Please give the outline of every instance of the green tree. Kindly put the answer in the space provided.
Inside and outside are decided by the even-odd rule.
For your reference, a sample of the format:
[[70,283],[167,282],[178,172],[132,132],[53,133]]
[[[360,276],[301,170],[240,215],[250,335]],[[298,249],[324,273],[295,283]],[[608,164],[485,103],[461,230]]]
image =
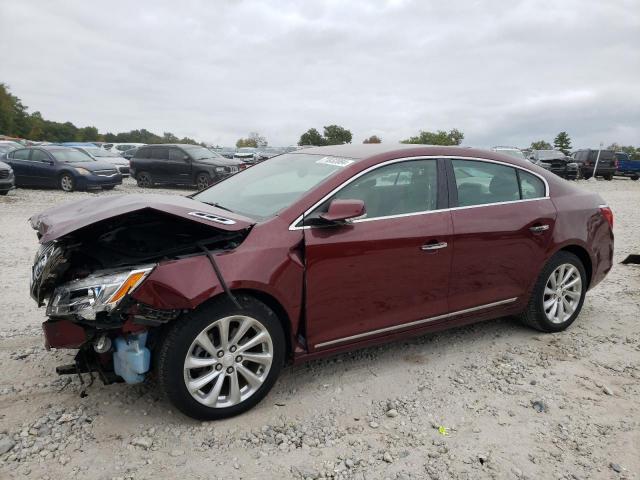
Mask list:
[[317,129],[311,127],[308,131],[302,134],[298,143],[299,146],[321,146],[326,145],[326,139],[319,133]]
[[436,132],[420,131],[419,135],[411,137],[408,139],[401,141],[401,143],[408,144],[445,145],[443,146],[460,145],[465,135],[459,130],[454,128],[449,131],[439,130]]
[[373,135],[368,138],[367,138],[362,142],[365,144],[378,144],[382,143],[382,139],[375,135]]
[[237,148],[250,147],[256,148],[257,146],[255,140],[248,138],[241,138],[237,140],[236,145]]
[[571,151],[572,146],[571,145],[571,140],[569,136],[566,131],[562,131],[555,137],[554,141],[554,145],[555,149],[562,151],[565,155],[569,155]]
[[344,144],[351,143],[352,139],[352,132],[340,126],[336,125],[330,125],[324,127],[324,135],[327,145],[339,145]]
[[550,150],[552,149],[552,145],[547,142],[543,140],[539,140],[539,141],[532,142],[530,148],[532,150]]

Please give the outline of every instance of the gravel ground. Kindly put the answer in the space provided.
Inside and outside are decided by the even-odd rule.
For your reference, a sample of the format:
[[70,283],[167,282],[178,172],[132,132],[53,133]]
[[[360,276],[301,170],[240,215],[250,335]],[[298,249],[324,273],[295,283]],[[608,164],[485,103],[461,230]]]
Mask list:
[[[640,183],[618,178],[614,181],[580,182],[584,188],[599,191],[615,212],[616,264],[606,280],[590,292],[579,320],[566,332],[546,335],[524,328],[506,318],[286,368],[271,394],[258,406],[241,417],[203,424],[184,417],[171,407],[152,382],[137,386],[94,384],[84,390],[77,377],[57,377],[53,368],[72,359],[70,351],[45,352],[39,326],[45,315],[28,296],[28,272],[38,243],[25,219],[44,208],[95,194],[19,189],[0,199],[0,264],[3,274],[0,296],[0,478],[80,479],[237,478],[434,479],[521,478],[537,479],[640,478],[640,266],[619,264],[630,253],[640,254]],[[109,194],[139,191],[130,180]],[[187,191],[167,190],[170,194],[183,194]]]

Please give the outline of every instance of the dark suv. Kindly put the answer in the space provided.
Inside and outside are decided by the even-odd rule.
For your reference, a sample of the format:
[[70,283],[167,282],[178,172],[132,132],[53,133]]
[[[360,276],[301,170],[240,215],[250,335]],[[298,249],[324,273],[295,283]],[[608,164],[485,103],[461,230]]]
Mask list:
[[593,177],[596,161],[598,159],[598,165],[596,173],[596,176],[600,176],[607,180],[612,180],[617,168],[617,159],[614,150],[601,150],[599,160],[597,149],[585,149],[574,152],[571,156],[578,165],[582,177],[586,179]]
[[138,186],[146,188],[162,184],[198,186],[196,187],[201,190],[212,184],[237,172],[245,166],[241,161],[229,159],[198,145],[182,144],[160,144],[140,147],[130,161],[131,171],[131,176],[137,180]]

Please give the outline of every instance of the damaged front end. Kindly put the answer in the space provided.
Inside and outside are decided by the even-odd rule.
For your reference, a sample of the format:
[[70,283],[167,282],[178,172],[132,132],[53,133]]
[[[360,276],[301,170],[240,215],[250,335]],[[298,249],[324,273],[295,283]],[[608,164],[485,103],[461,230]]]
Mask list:
[[[184,308],[157,308],[135,299],[133,295],[159,266],[188,257],[203,256],[235,248],[244,240],[252,225],[240,218],[230,219],[206,206],[192,200],[179,197],[174,201],[164,198],[158,203],[130,196],[132,201],[126,204],[119,198],[110,216],[104,211],[109,200],[101,199],[100,205],[91,200],[95,207],[93,216],[87,204],[58,207],[33,217],[30,221],[43,242],[36,255],[31,274],[30,293],[39,306],[46,305],[48,320],[43,323],[46,348],[78,349],[74,364],[57,368],[59,374],[97,372],[105,383],[120,381],[135,383],[143,381],[150,367],[151,352],[161,333],[161,327],[185,312]],[[90,215],[100,220],[91,222]]]

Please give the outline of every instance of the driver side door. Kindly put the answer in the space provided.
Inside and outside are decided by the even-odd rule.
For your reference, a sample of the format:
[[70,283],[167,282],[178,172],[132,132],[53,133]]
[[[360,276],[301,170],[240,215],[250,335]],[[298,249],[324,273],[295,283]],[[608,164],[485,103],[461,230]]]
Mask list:
[[[307,223],[316,222],[304,228],[306,271],[306,326],[309,352],[328,349],[421,327],[432,321],[442,320],[448,309],[448,292],[452,245],[452,224],[450,211],[446,209],[446,184],[444,180],[444,165],[437,159],[392,161],[358,176],[319,206],[307,218]],[[363,201],[367,212],[364,217],[342,224],[318,225],[317,216],[325,211],[332,199],[355,199]]]

